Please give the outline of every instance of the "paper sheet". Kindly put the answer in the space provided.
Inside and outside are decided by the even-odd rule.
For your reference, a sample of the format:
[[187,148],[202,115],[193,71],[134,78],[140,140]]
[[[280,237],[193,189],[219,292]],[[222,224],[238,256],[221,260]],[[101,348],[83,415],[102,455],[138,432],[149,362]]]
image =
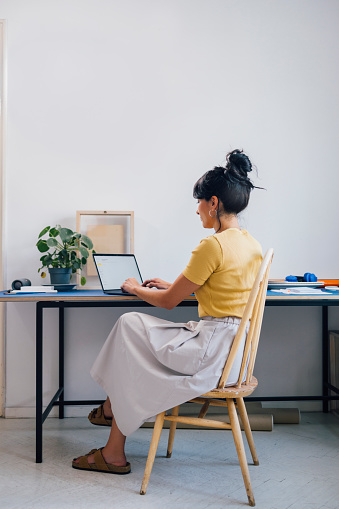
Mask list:
[[325,292],[321,290],[316,288],[302,287],[291,287],[287,289],[280,289],[271,290],[272,292],[276,292],[285,294],[302,295],[324,295]]

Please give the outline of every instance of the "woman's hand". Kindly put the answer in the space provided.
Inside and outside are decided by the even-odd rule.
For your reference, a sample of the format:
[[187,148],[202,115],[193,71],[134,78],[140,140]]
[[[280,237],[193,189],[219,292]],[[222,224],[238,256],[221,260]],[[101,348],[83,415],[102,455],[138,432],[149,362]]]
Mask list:
[[165,281],[159,278],[154,278],[143,281],[145,282],[141,285],[144,287],[162,289],[168,289],[171,285],[171,283]]
[[200,286],[190,281],[181,273],[173,284],[168,283],[158,278],[147,279],[141,286],[135,278],[129,278],[121,285],[121,289],[134,295],[148,303],[154,306],[168,309],[172,309],[184,299],[191,296]]
[[137,288],[141,286],[135,278],[129,278],[121,285],[121,289],[126,292],[133,294],[135,294],[136,287]]

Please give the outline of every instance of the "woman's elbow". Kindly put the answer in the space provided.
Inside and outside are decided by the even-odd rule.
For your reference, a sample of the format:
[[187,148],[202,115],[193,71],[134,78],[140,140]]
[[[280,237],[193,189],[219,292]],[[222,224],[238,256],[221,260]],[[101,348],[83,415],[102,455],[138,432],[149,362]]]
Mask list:
[[165,309],[170,310],[174,309],[176,306],[176,304],[167,304],[163,307],[165,307]]
[[166,299],[164,302],[162,307],[163,307],[168,310],[172,310],[173,309],[178,305],[180,301],[172,299]]
[[166,291],[161,295],[161,299],[159,303],[160,307],[170,310],[174,309],[183,299],[182,296],[176,295],[174,293],[167,291]]
[[158,304],[159,307],[169,310],[172,310],[177,304],[174,300],[174,299],[167,296],[163,295],[161,300]]

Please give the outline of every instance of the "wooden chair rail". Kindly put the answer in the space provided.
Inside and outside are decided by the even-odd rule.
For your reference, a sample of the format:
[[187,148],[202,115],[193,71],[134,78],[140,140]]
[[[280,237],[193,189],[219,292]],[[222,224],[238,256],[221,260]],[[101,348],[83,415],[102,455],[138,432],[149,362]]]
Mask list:
[[201,418],[197,417],[179,416],[165,416],[164,420],[175,422],[179,422],[181,423],[199,426],[211,427],[215,427],[223,429],[231,429],[231,425],[228,423],[214,420]]

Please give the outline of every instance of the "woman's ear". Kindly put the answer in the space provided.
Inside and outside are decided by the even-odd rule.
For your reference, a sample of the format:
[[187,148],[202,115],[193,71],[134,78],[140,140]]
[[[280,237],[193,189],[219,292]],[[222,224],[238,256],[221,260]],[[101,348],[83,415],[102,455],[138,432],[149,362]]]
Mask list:
[[217,208],[218,206],[218,198],[216,196],[212,196],[210,200],[211,204],[211,206]]

